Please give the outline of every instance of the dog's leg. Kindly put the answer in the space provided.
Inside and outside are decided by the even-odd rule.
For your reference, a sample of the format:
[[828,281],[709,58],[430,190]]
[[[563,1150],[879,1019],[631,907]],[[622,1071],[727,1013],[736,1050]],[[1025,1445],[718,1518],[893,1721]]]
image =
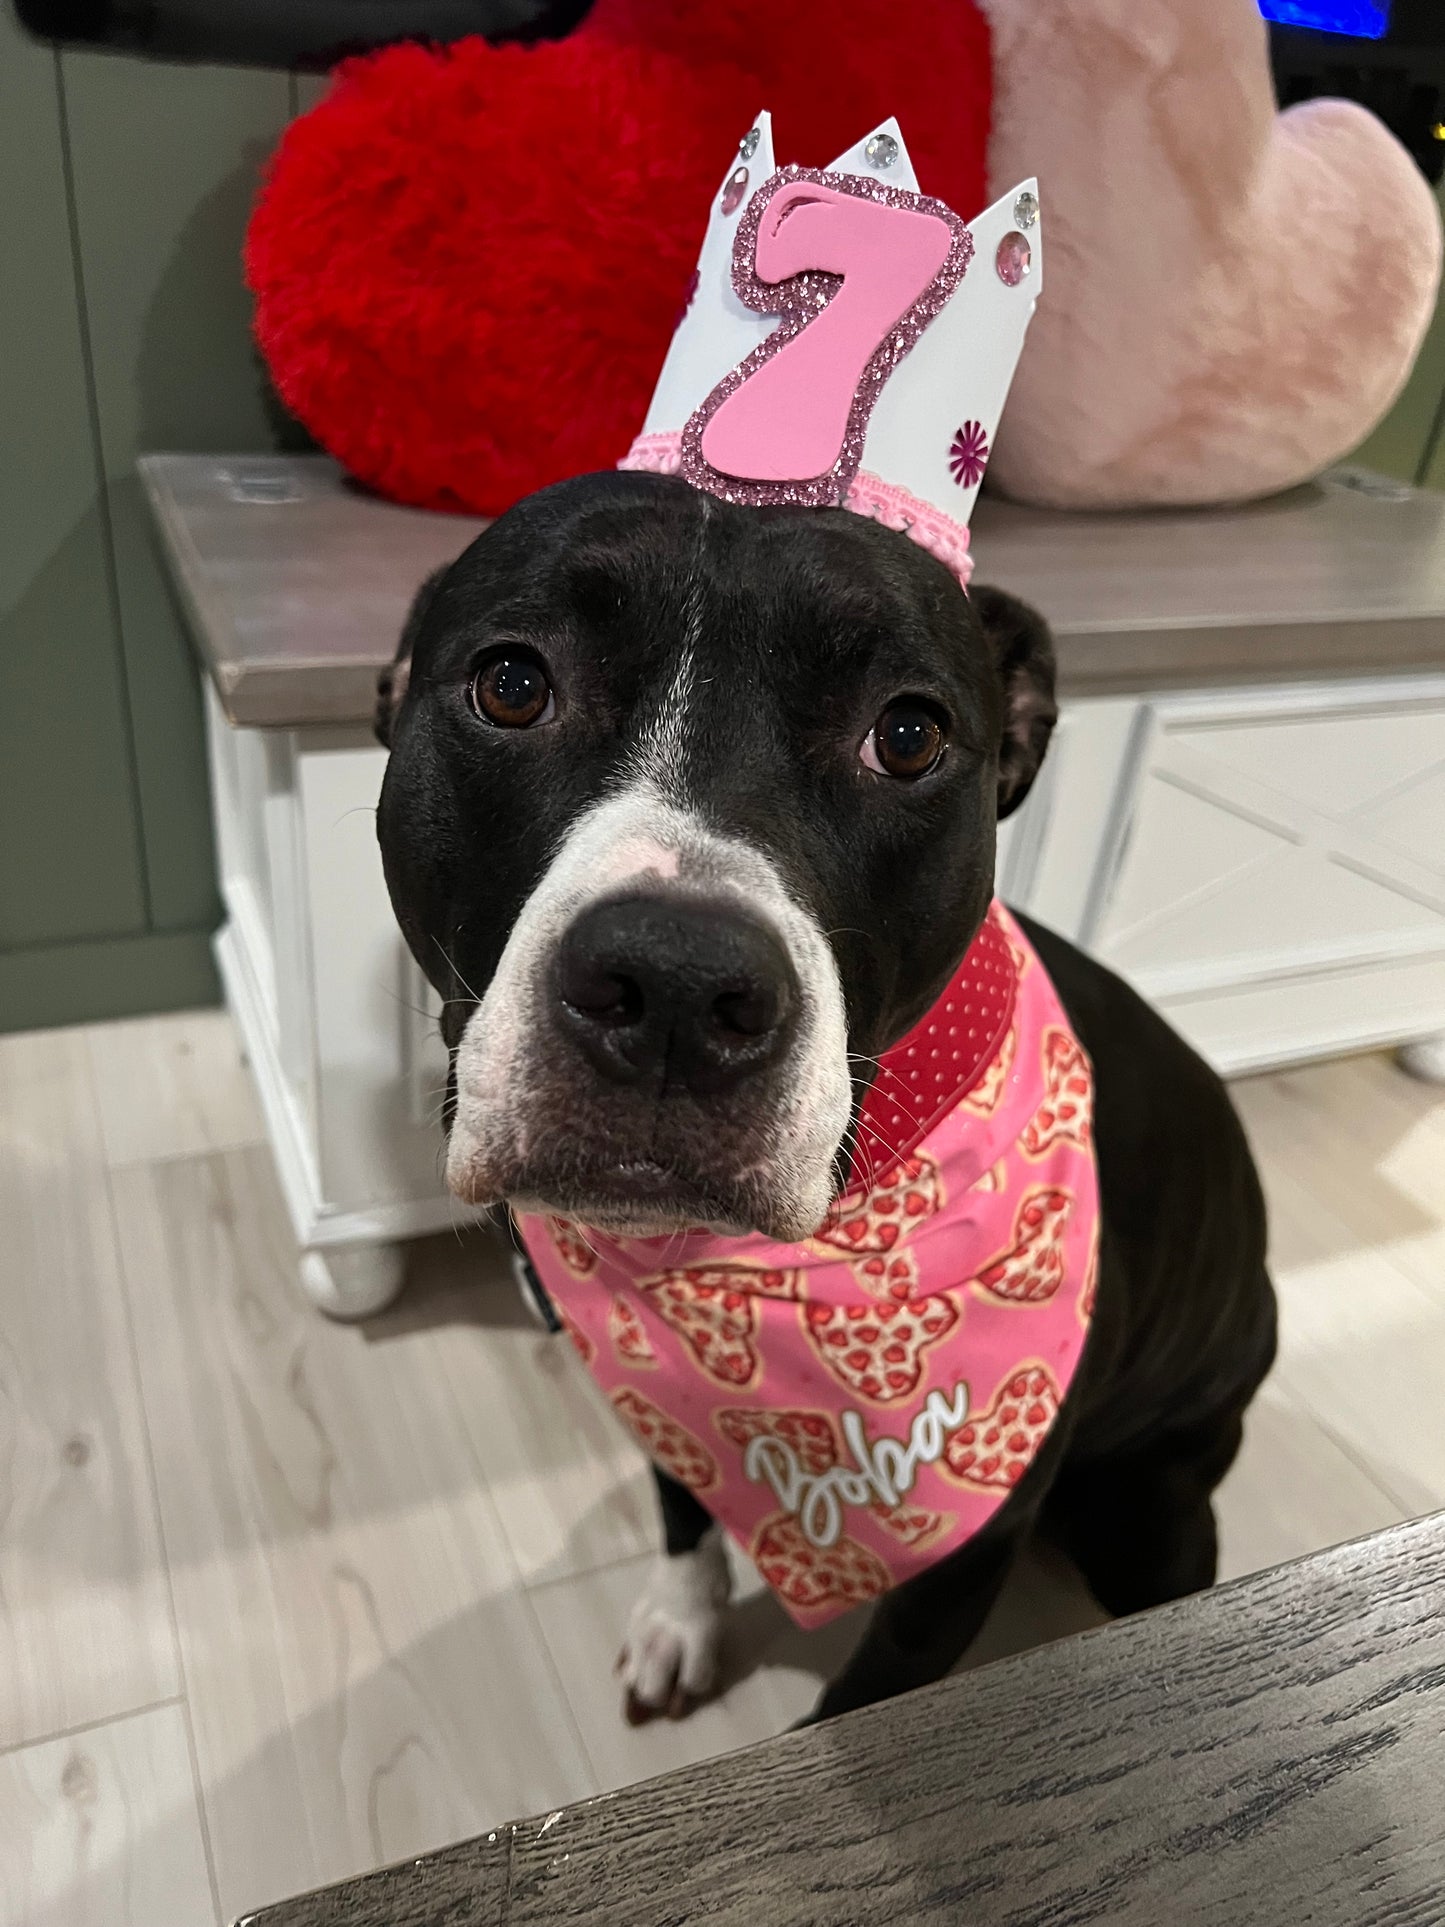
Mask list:
[[882,1598],[855,1652],[840,1675],[826,1687],[806,1724],[835,1716],[932,1682],[944,1676],[977,1636],[1033,1523],[1033,1512],[1017,1513],[1011,1504],[1006,1523],[992,1522],[973,1540]]
[[1242,1437],[1244,1402],[1182,1431],[1153,1439],[1135,1453],[1064,1467],[1050,1496],[1044,1529],[1076,1563],[1101,1606],[1116,1616],[1144,1610],[1207,1588],[1215,1582],[1218,1535],[1210,1496],[1237,1454]]
[[[1040,1528],[1078,1567],[1100,1605],[1116,1617],[1151,1608],[1208,1588],[1216,1577],[1218,1544],[1211,1496],[1238,1454],[1247,1408],[1274,1363],[1277,1339],[1276,1304],[1261,1252],[1250,1295],[1234,1291],[1230,1280],[1222,1278],[1205,1302],[1236,1307],[1227,1328],[1230,1342],[1226,1363],[1202,1354],[1195,1364],[1203,1379],[1191,1400],[1177,1402],[1168,1421],[1116,1448],[1091,1453],[1086,1432],[1074,1440],[1047,1491]],[[1264,1228],[1261,1207],[1256,1231],[1262,1248]]]
[[620,1664],[625,1690],[625,1712],[628,1723],[638,1725],[664,1714],[674,1719],[683,1717],[709,1696],[715,1682],[723,1617],[730,1593],[730,1578],[720,1529],[688,1489],[654,1467],[663,1521],[665,1549],[632,1613]]

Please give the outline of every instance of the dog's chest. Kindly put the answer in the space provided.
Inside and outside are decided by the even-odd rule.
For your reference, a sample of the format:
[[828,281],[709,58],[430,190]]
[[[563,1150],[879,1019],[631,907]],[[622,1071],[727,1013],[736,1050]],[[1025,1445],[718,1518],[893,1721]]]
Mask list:
[[[791,1245],[694,1233],[659,1239],[610,1239],[558,1219],[523,1219],[527,1249],[588,1367],[656,1464],[689,1487],[740,1543],[800,1624],[815,1625],[901,1582],[963,1544],[1005,1503],[1049,1432],[1079,1360],[1092,1309],[1099,1225],[1090,1068],[1039,960],[1005,910],[993,907],[985,995],[958,979],[908,1040],[887,1059],[851,1186],[811,1239]],[[949,1033],[968,1032],[970,1019],[981,1048],[953,1050],[953,1087],[937,1071]]]

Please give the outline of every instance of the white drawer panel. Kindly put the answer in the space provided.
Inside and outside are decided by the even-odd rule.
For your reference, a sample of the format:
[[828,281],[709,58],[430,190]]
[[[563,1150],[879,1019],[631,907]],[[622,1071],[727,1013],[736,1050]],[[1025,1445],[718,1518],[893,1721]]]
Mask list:
[[1380,688],[1234,696],[1244,709],[1230,713],[1225,699],[1155,707],[1142,747],[1115,876],[1093,934],[1093,949],[1159,1000],[1371,959],[1445,953],[1445,689],[1434,683],[1400,685],[1394,700],[1382,700]]
[[329,1208],[355,1211],[442,1200],[440,1105],[446,1073],[446,1054],[432,1033],[434,1018],[390,910],[376,837],[375,806],[387,758],[374,744],[318,739],[301,756],[299,776],[306,868],[306,913],[313,974],[313,1023],[319,1075],[317,1158],[322,1195]]
[[1162,1013],[1216,1069],[1226,1074],[1337,1054],[1445,1031],[1445,956],[1408,962],[1388,963],[1161,1002]]

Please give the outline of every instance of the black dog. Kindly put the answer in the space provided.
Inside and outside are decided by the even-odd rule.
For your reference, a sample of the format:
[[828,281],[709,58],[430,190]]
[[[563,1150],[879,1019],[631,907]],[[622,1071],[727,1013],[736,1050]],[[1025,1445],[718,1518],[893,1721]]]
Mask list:
[[[543,491],[504,516],[420,593],[380,702],[379,733],[392,749],[378,821],[388,886],[407,943],[442,997],[452,1065],[448,1180],[465,1199],[547,1209],[608,1231],[639,1232],[694,1226],[796,1239],[819,1223],[846,1170],[860,1095],[849,1065],[874,1060],[932,1005],[978,930],[994,886],[995,824],[1027,795],[1054,722],[1052,645],[1041,618],[999,591],[959,586],[921,547],[851,513],[730,507],[669,478],[602,474]],[[1102,1230],[1097,1315],[1062,1413],[1022,1481],[982,1533],[883,1599],[853,1659],[819,1702],[826,1716],[940,1677],[976,1634],[1021,1542],[1036,1525],[1072,1556],[1106,1610],[1130,1613],[1211,1584],[1217,1559],[1211,1493],[1239,1448],[1243,1412],[1274,1356],[1262,1195],[1242,1131],[1219,1079],[1125,984],[1056,936],[1026,925],[1095,1068]],[[683,1710],[708,1688],[726,1587],[717,1531],[690,1492],[659,1473],[668,1557],[634,1618],[626,1673],[632,1714]]]

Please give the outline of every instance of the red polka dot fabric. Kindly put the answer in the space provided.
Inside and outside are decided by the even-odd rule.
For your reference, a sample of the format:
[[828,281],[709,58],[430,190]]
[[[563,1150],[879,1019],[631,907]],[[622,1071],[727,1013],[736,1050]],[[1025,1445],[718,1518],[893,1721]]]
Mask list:
[[1017,967],[1014,952],[991,910],[950,984],[921,1021],[880,1060],[878,1075],[863,1105],[850,1187],[870,1184],[880,1172],[912,1153],[934,1128],[983,1079],[1004,1044],[1013,1018],[1017,991]]

